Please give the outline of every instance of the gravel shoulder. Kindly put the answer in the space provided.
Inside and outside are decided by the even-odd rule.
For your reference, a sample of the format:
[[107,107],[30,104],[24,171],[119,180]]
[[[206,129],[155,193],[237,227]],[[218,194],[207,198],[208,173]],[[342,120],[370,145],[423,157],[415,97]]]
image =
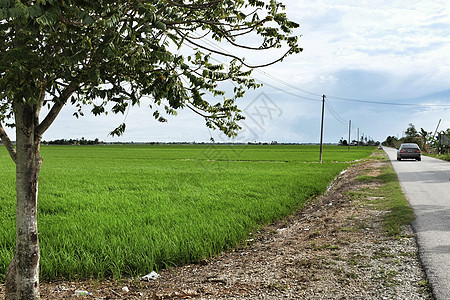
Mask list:
[[[105,299],[324,299],[433,299],[419,259],[415,237],[410,226],[405,227],[401,238],[387,236],[382,226],[384,212],[374,208],[374,197],[354,197],[361,190],[369,191],[380,188],[379,184],[364,182],[355,178],[361,175],[376,176],[390,161],[368,160],[351,166],[345,173],[340,175],[326,194],[313,200],[301,211],[255,232],[245,245],[200,263],[160,271],[158,279],[148,282],[132,279],[42,283],[41,294],[43,299],[72,299],[75,290],[86,290],[92,293],[88,298]],[[0,286],[1,297],[4,286]]]

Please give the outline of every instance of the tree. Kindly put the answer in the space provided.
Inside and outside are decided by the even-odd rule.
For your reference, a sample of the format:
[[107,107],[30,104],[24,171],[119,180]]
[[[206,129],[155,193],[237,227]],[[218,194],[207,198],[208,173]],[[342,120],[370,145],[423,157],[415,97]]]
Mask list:
[[396,148],[398,143],[398,139],[394,136],[388,136],[384,142],[382,142],[382,145],[390,147]]
[[419,135],[421,146],[422,151],[429,152],[430,152],[430,147],[432,143],[432,132],[427,132],[425,129],[421,128],[419,134]]
[[[17,206],[16,211],[16,245],[13,258],[6,275],[6,299],[39,299],[39,242],[36,216],[39,172],[43,161],[40,152],[40,141],[65,104],[74,104],[76,117],[83,115],[83,110],[90,106],[92,114],[124,113],[129,106],[140,104],[143,98],[151,98],[150,108],[154,118],[161,122],[168,121],[162,114],[173,115],[180,109],[189,108],[205,119],[206,126],[223,131],[227,136],[235,136],[242,117],[236,103],[237,99],[243,97],[245,90],[259,86],[250,76],[252,68],[259,67],[246,62],[240,55],[226,51],[221,47],[208,47],[204,40],[225,44],[236,49],[260,51],[276,48],[285,47],[283,54],[264,65],[280,61],[290,54],[299,53],[298,38],[291,31],[299,25],[287,18],[282,4],[276,1],[242,0],[118,0],[87,1],[79,0],[0,0],[0,104],[0,137],[16,165]],[[16,127],[16,146],[12,143],[3,126]],[[235,86],[231,96],[227,96],[222,85],[223,81],[232,81]],[[229,66],[213,62],[213,55],[221,55],[230,59]],[[125,124],[121,124],[110,133],[119,136],[125,129]],[[248,37],[259,38],[259,45],[248,45]],[[41,116],[42,107],[48,107],[48,114]],[[222,100],[208,100],[208,94]]]
[[403,139],[404,142],[407,143],[413,143],[417,142],[417,138],[419,137],[419,133],[417,131],[415,127],[412,123],[409,123],[408,127],[405,132],[405,136],[406,135]]
[[341,138],[339,142],[339,145],[343,146],[347,146],[348,144],[347,140],[346,140],[342,138]]

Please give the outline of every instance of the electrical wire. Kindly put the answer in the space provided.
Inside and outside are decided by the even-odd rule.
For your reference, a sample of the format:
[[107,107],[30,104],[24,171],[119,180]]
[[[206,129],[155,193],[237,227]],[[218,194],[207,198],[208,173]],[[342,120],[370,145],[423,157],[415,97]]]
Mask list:
[[359,99],[349,98],[334,96],[327,95],[328,98],[332,98],[332,99],[351,102],[366,103],[382,105],[404,106],[417,107],[450,107],[450,104],[422,104],[406,103],[390,102],[386,102],[367,100]]
[[[322,100],[314,99],[309,97],[305,97],[291,92],[271,84],[260,79],[255,78],[250,76],[250,78],[251,78],[258,82],[264,84],[262,85],[268,86],[274,89],[298,98],[305,100],[317,102],[319,102]],[[210,59],[219,63],[224,64],[224,62],[222,62],[219,60],[213,57],[210,57]],[[194,49],[196,48],[189,45],[185,45],[192,49]],[[236,84],[231,80],[227,80],[229,81],[234,84]],[[291,85],[292,88],[297,89],[299,88],[297,88]],[[314,94],[312,95],[316,95],[320,96],[322,95]]]
[[301,91],[301,92],[315,96],[322,97],[322,95],[316,93],[310,92],[293,85],[278,78],[259,69],[256,69],[257,72],[266,76],[272,79],[273,80],[283,84],[295,90]]
[[316,102],[321,102],[322,100],[310,98],[311,97],[305,97],[292,92],[286,90],[276,86],[268,83],[260,79],[258,79],[252,78],[259,82],[274,89],[298,98],[305,100]]
[[[382,105],[398,106],[419,107],[425,108],[428,107],[450,107],[450,104],[425,104],[409,103],[387,102],[359,99],[336,96],[331,95],[327,95],[327,98],[331,98],[335,100],[346,101],[350,102],[363,103]],[[321,97],[322,95],[302,89],[287,82],[277,77],[272,75],[265,72],[260,69],[256,69],[256,73],[257,72],[283,85],[288,87],[293,90],[297,91],[311,95]],[[252,78],[261,83],[274,89],[293,96],[306,100],[319,102],[322,100],[314,99],[309,97],[305,97],[285,90],[281,88],[268,83],[260,79]],[[341,123],[345,121],[339,115],[332,105],[327,101],[327,108],[334,117]],[[206,39],[202,39],[205,43],[219,51],[230,53],[230,52],[218,45]],[[215,61],[224,64],[218,60],[214,59]]]
[[334,108],[329,101],[325,101],[325,106],[327,109],[336,120],[340,123],[344,125],[347,125],[348,122],[341,117],[340,116],[339,114]]
[[[322,97],[322,95],[315,93],[307,91],[291,84],[283,80],[265,72],[260,69],[256,69],[256,73],[257,72],[268,77],[273,80],[278,82],[295,90],[311,95],[315,96]],[[266,85],[276,89],[287,93],[299,98],[306,99],[304,100],[320,101],[320,100],[299,96],[301,95],[291,93],[281,89],[269,84],[268,83],[256,78],[252,77],[250,77]],[[222,47],[204,38],[203,42],[209,46],[216,49],[216,50],[224,52],[225,53],[230,54],[232,53]],[[210,58],[220,63],[224,63],[216,59],[212,58]],[[187,46],[189,47],[193,49],[195,48],[188,45]],[[198,34],[195,35],[199,36]]]

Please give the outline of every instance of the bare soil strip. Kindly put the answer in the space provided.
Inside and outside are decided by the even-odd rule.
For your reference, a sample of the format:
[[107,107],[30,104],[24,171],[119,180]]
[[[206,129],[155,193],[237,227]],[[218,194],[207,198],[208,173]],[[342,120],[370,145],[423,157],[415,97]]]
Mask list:
[[[254,235],[246,245],[201,263],[161,271],[158,279],[148,282],[132,279],[42,283],[41,294],[43,299],[79,299],[74,294],[75,290],[85,290],[91,293],[87,298],[104,299],[311,299],[433,299],[419,260],[415,239],[410,227],[404,229],[404,238],[387,237],[382,228],[382,219],[384,212],[373,208],[371,204],[377,197],[357,198],[352,191],[379,189],[377,183],[365,183],[354,178],[360,175],[377,176],[388,161],[369,160],[352,166],[338,178],[330,190],[324,195],[314,200],[303,210],[274,224],[265,227]],[[4,295],[4,286],[0,286],[0,296]]]

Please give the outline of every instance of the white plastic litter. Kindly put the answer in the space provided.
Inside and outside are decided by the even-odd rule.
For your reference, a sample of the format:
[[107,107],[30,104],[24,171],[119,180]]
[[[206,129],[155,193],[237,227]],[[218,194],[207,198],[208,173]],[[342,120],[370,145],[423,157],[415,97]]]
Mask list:
[[123,291],[127,293],[129,292],[129,288],[126,286],[122,288],[122,292]]
[[75,293],[76,296],[86,296],[91,294],[90,292],[82,290],[76,290]]
[[159,278],[160,276],[159,274],[154,271],[152,271],[152,272],[140,278],[141,280],[148,281],[155,280]]

